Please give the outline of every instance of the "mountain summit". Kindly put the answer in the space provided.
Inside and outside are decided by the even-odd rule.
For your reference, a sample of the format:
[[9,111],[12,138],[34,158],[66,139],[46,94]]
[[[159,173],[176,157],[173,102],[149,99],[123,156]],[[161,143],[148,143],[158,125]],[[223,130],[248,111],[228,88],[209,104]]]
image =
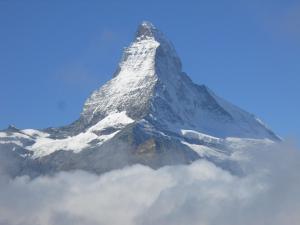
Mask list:
[[160,35],[162,35],[162,33],[158,30],[156,28],[153,24],[147,21],[143,21],[138,27],[136,34],[136,38],[144,39],[145,38],[156,38]]
[[216,95],[204,85],[196,85],[191,80],[182,70],[181,62],[171,42],[166,39],[162,33],[158,30],[150,22],[143,22],[138,28],[136,37],[134,41],[129,47],[124,50],[123,56],[113,79],[108,82],[98,90],[91,95],[86,102],[82,114],[82,120],[88,126],[96,123],[110,114],[114,112],[121,112],[125,111],[130,118],[137,121],[143,119],[147,120],[151,124],[157,126],[161,129],[178,132],[182,129],[193,129],[213,136],[220,137],[267,138],[274,139],[277,137],[254,116],[225,101]]
[[135,40],[128,48],[125,48],[123,55],[113,79],[108,82],[98,90],[95,91],[88,99],[84,105],[83,111],[81,115],[85,123],[95,123],[106,116],[115,111],[126,111],[129,117],[138,120],[149,114],[152,109],[151,104],[156,102],[159,87],[170,82],[174,79],[178,80],[181,74],[181,63],[173,47],[169,41],[165,39],[162,33],[156,29],[153,25],[148,22],[144,22],[139,26]]
[[0,133],[0,142],[1,150],[13,160],[18,162],[19,167],[11,172],[15,175],[24,174],[36,175],[51,173],[63,170],[82,169],[100,173],[136,163],[140,163],[156,168],[166,165],[191,162],[202,157],[222,165],[228,165],[232,162],[231,155],[235,150],[236,146],[259,142],[272,142],[280,139],[257,118],[219,97],[204,85],[196,85],[182,70],[182,64],[172,43],[153,25],[149,22],[144,22],[138,26],[134,41],[124,50],[123,55],[116,71],[111,80],[95,91],[91,95],[86,101],[79,119],[70,125],[58,128],[50,128],[40,131],[29,129],[24,130],[8,129]]

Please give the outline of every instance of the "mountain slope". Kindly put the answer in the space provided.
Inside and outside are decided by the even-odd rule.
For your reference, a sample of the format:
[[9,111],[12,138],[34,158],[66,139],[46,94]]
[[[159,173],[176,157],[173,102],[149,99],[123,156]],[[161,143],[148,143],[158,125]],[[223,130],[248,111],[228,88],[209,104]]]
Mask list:
[[143,22],[138,28],[135,39],[129,47],[125,49],[120,63],[112,79],[91,94],[85,103],[79,119],[70,125],[59,128],[50,128],[42,131],[30,130],[20,130],[11,127],[0,133],[0,145],[2,152],[13,152],[14,157],[22,162],[18,172],[14,171],[15,174],[35,174],[56,172],[61,170],[82,169],[100,173],[135,163],[142,163],[155,168],[169,164],[188,163],[201,157],[205,157],[214,162],[231,169],[232,161],[231,157],[234,148],[232,143],[248,143],[262,142],[267,143],[280,140],[276,135],[254,116],[220,98],[204,85],[194,84],[191,80],[182,70],[181,62],[171,42],[166,39],[164,35],[149,22]]

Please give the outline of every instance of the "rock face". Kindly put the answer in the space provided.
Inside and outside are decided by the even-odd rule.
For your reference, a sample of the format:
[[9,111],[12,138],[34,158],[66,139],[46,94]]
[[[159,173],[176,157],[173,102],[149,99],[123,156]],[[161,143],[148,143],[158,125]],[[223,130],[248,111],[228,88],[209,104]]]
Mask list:
[[182,71],[181,62],[172,44],[164,35],[149,22],[143,22],[138,28],[134,41],[125,49],[120,63],[112,79],[95,91],[86,101],[79,119],[70,125],[58,128],[50,128],[40,131],[28,129],[22,131],[12,126],[0,133],[0,147],[2,152],[13,154],[10,158],[18,161],[18,168],[13,169],[12,175],[28,174],[32,176],[56,172],[63,170],[82,169],[98,173],[104,172],[136,163],[141,163],[156,168],[166,165],[175,164],[186,164],[203,157],[230,169],[232,164],[230,157],[235,148],[231,146],[238,146],[242,143],[270,142],[280,140],[277,136],[253,115],[248,113],[217,96],[207,86],[194,84],[190,78]]

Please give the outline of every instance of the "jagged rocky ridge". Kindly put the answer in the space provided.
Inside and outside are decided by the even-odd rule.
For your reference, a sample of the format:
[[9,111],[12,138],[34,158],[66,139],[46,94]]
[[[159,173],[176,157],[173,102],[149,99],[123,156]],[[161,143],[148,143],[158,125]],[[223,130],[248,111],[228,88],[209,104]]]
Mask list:
[[125,49],[120,63],[112,79],[91,94],[85,103],[79,119],[70,125],[58,128],[49,128],[41,131],[29,129],[22,130],[12,127],[0,132],[0,157],[8,158],[7,165],[1,166],[15,176],[25,174],[33,176],[52,173],[65,170],[82,169],[97,173],[101,173],[114,169],[137,163],[148,165],[154,168],[174,164],[186,164],[201,158],[205,158],[232,172],[239,172],[237,159],[232,156],[244,146],[260,143],[268,144],[280,140],[277,136],[253,115],[248,113],[217,96],[207,86],[194,84],[190,78],[183,72],[181,62],[171,42],[157,29],[150,22],[143,22],[138,28],[135,39],[129,47]]

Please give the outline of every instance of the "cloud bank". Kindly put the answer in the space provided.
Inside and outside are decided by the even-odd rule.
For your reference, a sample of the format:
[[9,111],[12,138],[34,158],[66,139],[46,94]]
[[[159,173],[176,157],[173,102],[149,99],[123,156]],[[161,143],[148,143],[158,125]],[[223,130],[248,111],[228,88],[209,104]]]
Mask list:
[[100,225],[148,225],[152,224],[161,225],[180,225],[184,224],[195,225],[263,225],[269,224],[276,225],[298,225],[300,220],[300,160],[299,151],[295,150],[290,144],[286,143],[269,148],[261,147],[249,149],[244,153],[241,166],[245,172],[245,176],[235,176],[205,160],[199,160],[188,166],[170,166],[155,170],[139,165],[132,166],[121,170],[116,170],[100,176],[82,171],[62,172],[52,177],[39,177],[31,180],[27,177],[20,177],[13,179],[6,176],[0,176],[0,225]]

